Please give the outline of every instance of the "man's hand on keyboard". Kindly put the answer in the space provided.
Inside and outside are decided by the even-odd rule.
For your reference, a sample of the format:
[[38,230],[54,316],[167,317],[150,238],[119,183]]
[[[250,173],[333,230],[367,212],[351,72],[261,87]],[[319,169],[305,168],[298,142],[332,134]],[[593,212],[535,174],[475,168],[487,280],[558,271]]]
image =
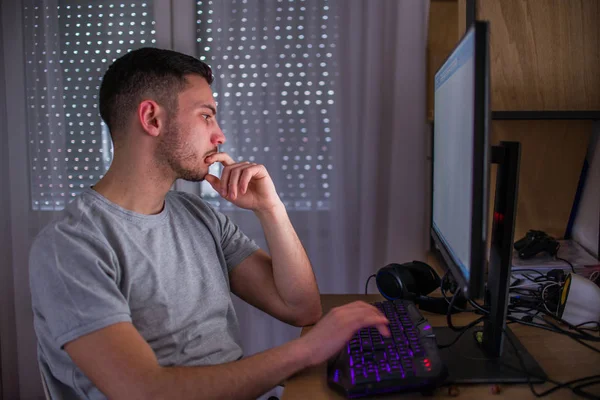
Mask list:
[[388,326],[389,322],[387,318],[375,307],[362,301],[358,301],[340,307],[334,308],[327,314],[305,335],[299,339],[306,347],[310,356],[310,365],[317,365],[327,360],[339,351],[350,339],[355,332],[364,327],[375,326],[382,335],[389,337],[390,333]]

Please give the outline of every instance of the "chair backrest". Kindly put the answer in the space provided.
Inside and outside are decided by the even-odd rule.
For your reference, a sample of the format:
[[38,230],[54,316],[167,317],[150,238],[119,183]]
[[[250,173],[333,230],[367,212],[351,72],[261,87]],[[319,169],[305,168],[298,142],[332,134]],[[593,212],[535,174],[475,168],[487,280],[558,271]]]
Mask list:
[[45,398],[47,400],[52,400],[43,374],[40,369],[40,374],[42,385],[44,390]]

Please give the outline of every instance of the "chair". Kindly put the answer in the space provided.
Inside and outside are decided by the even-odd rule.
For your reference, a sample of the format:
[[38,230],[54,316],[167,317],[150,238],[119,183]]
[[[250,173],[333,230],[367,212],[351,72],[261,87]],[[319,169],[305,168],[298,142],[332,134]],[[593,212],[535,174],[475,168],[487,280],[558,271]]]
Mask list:
[[44,377],[40,369],[40,374],[42,385],[44,390],[45,398],[47,400],[52,400]]

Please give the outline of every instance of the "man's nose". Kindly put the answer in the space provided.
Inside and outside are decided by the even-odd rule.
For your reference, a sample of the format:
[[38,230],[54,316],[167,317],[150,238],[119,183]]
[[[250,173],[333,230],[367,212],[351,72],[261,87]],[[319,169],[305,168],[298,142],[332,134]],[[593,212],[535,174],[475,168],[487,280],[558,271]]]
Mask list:
[[211,138],[211,141],[213,145],[220,145],[225,143],[226,139],[224,134],[219,126],[217,126],[217,127]]

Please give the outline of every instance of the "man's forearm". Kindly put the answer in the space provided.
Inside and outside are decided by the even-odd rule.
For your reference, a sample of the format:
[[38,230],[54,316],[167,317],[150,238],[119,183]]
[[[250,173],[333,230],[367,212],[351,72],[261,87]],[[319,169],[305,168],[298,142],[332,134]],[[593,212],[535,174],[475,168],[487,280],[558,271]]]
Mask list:
[[271,255],[273,266],[273,273],[275,285],[280,296],[288,307],[299,310],[302,315],[304,324],[314,323],[320,317],[321,307],[319,294],[314,274],[308,257],[292,225],[284,206],[282,204],[269,212],[256,212],[262,226]]
[[301,339],[297,339],[280,346],[238,361],[212,366],[190,367],[161,367],[151,381],[148,398],[201,399],[254,399],[277,385],[293,374],[309,366],[310,355],[301,344]]

